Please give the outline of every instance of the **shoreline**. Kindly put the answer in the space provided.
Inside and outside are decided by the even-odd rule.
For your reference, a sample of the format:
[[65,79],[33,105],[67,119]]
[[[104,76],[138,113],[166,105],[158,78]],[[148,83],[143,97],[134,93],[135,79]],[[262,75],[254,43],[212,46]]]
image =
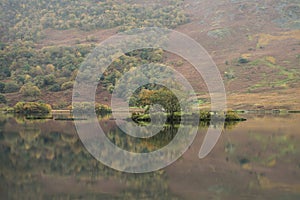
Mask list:
[[[230,110],[230,112],[233,112],[241,114],[254,114],[258,113],[273,114],[281,113],[284,114],[300,114],[300,110],[295,110],[277,109],[262,109],[246,110],[242,110],[236,109],[238,110]],[[62,109],[56,110],[58,109],[52,109],[49,114],[72,114],[73,111],[69,109]],[[6,108],[2,109],[4,108],[0,109],[0,112],[5,113],[14,113],[10,110]],[[121,113],[126,111],[121,110],[117,111],[114,112]],[[132,113],[137,111],[136,107],[135,110],[131,110],[130,112]],[[140,108],[139,112],[143,112],[142,108],[141,110]],[[214,111],[209,111],[209,112],[213,112]],[[215,111],[218,112],[220,111]],[[208,112],[208,110],[206,111]],[[34,113],[33,114],[34,116]]]

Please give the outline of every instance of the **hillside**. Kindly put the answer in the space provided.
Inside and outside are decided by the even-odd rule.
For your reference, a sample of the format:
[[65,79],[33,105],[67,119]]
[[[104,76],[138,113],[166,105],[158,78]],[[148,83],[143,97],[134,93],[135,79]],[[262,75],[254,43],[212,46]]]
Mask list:
[[[202,0],[168,0],[163,3],[159,1],[109,0],[60,1],[58,0],[42,1],[22,0],[2,0],[0,14],[1,21],[0,30],[0,90],[4,105],[13,105],[19,101],[42,101],[52,104],[54,108],[64,108],[71,104],[72,86],[79,66],[98,43],[119,32],[138,27],[156,26],[169,28],[187,34],[201,44],[209,53],[217,65],[223,77],[228,97],[228,107],[234,109],[254,109],[258,108],[277,109],[300,109],[300,13],[300,3],[296,0],[289,0],[277,1],[273,0],[263,1],[225,0]],[[97,91],[97,101],[109,105],[110,92],[119,76],[128,66],[134,67],[146,61],[164,63],[172,66],[189,79],[203,101],[209,101],[206,86],[188,63],[174,55],[156,50],[152,50],[123,56],[118,64],[114,63],[107,72],[107,76],[101,83]]]

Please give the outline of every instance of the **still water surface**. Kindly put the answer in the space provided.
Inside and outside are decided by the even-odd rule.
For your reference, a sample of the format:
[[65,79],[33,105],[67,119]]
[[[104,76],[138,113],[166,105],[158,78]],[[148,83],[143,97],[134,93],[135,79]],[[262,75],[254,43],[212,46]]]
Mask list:
[[[239,123],[227,125],[219,141],[209,156],[201,160],[197,157],[207,129],[205,125],[200,125],[197,137],[193,144],[185,154],[173,164],[162,170],[156,172],[144,174],[128,174],[116,171],[104,166],[93,158],[85,149],[78,138],[73,122],[69,121],[41,120],[27,120],[22,117],[0,116],[0,199],[140,199],[184,199],[189,200],[198,199],[300,199],[300,114],[271,116],[273,115],[247,115],[248,121]],[[176,127],[166,127],[164,131],[155,137],[147,140],[135,140],[125,135],[116,128],[114,121],[105,118],[100,120],[100,124],[112,142],[125,149],[140,152],[152,151],[166,145],[176,133]]]

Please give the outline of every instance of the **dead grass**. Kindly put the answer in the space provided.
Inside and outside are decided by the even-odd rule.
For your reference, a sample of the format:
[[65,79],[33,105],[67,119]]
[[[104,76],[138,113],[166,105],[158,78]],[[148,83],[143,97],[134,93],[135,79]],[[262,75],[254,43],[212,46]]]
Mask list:
[[264,33],[257,34],[254,36],[258,38],[257,48],[258,47],[260,47],[268,45],[270,42],[275,41],[281,41],[285,40],[292,39],[300,40],[300,30],[295,30],[291,31],[285,32],[280,32],[275,35],[268,34]]

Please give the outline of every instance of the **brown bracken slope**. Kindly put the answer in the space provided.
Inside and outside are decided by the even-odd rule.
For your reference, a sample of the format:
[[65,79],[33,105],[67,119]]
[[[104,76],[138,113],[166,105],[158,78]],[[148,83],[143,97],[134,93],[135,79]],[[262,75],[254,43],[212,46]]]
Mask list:
[[[225,0],[221,1],[217,0],[185,0],[184,9],[191,19],[189,23],[180,26],[175,29],[193,38],[206,49],[219,69],[225,84],[228,100],[228,108],[233,109],[300,109],[300,21],[300,6],[298,1],[279,1],[273,0],[263,1]],[[94,32],[62,31],[47,29],[45,33],[46,37],[39,45],[41,47],[61,44],[66,45],[73,45],[79,42],[86,43],[85,37],[92,36],[98,42],[102,41],[116,33],[116,29],[93,31]],[[199,94],[200,98],[209,100],[206,87],[204,82],[188,63],[184,62],[182,66],[174,66],[178,71],[188,78]],[[72,90],[62,92],[45,94],[42,98],[46,101],[59,103],[57,99],[63,102],[71,102],[71,96]],[[109,104],[110,93],[100,88],[97,92],[97,101]],[[179,58],[171,54],[167,54],[166,63]],[[240,58],[245,59],[246,63],[241,62]]]

